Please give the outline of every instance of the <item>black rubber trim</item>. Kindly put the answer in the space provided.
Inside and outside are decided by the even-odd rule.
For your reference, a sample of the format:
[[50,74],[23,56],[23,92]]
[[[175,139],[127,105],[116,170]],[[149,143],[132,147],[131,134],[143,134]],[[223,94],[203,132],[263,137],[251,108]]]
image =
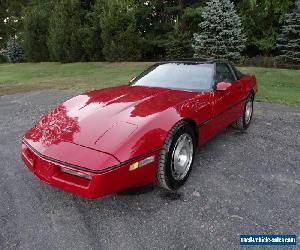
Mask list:
[[248,98],[244,98],[246,99],[243,99],[237,102],[223,111],[216,115],[212,117],[198,125],[199,128],[204,126],[208,124],[210,122],[223,114],[227,112],[233,108],[246,100]]
[[161,150],[162,149],[156,149],[144,154],[137,157],[132,158],[119,164],[109,167],[103,170],[93,170],[81,167],[81,166],[76,165],[72,164],[49,157],[42,154],[35,149],[24,139],[23,138],[23,143],[27,145],[32,151],[40,157],[51,162],[59,164],[83,171],[92,173],[99,174],[111,171],[121,167],[131,162],[133,162],[152,154],[157,152]]

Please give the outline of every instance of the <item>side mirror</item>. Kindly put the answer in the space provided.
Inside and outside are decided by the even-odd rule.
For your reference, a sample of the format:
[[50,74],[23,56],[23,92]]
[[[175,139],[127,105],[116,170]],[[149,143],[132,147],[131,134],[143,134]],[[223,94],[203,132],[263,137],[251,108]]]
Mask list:
[[134,76],[130,79],[129,83],[132,83],[136,78],[136,76]]
[[217,82],[216,90],[219,91],[224,91],[228,90],[231,86],[231,83],[225,82],[219,82],[218,84]]

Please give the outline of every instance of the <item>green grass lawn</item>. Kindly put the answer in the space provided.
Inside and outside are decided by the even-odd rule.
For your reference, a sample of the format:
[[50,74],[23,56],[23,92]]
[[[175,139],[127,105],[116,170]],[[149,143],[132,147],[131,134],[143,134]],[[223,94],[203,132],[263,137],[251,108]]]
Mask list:
[[[12,94],[22,92],[45,89],[65,89],[82,91],[100,88],[104,88],[110,86],[127,83],[131,77],[138,74],[153,63],[111,63],[97,62],[95,63],[74,63],[70,64],[50,63],[35,63],[13,64],[0,64],[0,95]],[[242,71],[256,75],[259,86],[259,92],[257,100],[263,102],[273,102],[291,105],[300,106],[300,70],[292,70],[248,67],[246,68],[241,68]]]
[[277,69],[271,68],[261,68],[250,67],[246,68],[240,68],[242,72],[254,74],[256,76],[259,88],[259,93],[257,97],[257,101],[264,102],[278,103],[290,105],[295,106],[300,106],[300,70]]

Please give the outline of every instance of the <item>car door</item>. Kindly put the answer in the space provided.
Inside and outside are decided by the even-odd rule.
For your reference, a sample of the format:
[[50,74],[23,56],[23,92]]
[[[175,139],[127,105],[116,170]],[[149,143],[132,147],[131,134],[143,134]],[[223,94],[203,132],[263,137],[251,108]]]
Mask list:
[[243,109],[243,103],[241,102],[242,92],[243,87],[242,82],[238,80],[230,65],[225,62],[216,62],[215,79],[215,86],[220,82],[226,82],[232,85],[225,91],[219,91],[214,88],[213,118],[214,128],[216,133],[222,130],[235,121],[240,115]]

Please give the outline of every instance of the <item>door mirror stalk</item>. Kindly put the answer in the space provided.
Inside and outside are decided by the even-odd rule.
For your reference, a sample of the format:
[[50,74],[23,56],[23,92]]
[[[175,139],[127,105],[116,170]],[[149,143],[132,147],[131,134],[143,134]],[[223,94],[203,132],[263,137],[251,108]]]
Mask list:
[[134,76],[130,79],[129,83],[131,83],[138,77]]

